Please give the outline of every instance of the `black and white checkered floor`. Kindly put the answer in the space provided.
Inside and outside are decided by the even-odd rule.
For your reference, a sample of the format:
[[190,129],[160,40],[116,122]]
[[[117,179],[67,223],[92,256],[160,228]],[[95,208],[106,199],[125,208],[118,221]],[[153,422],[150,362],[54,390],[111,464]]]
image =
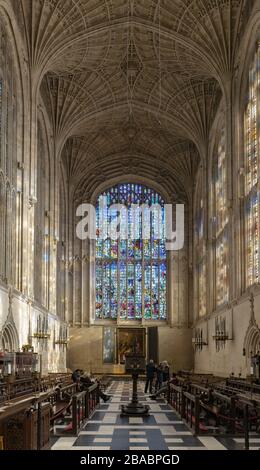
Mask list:
[[[106,392],[112,397],[106,404],[101,403],[99,407],[78,437],[64,437],[56,438],[51,450],[175,450],[240,450],[244,448],[244,438],[226,438],[206,436],[194,437],[187,427],[167,404],[162,400],[153,401],[143,391],[143,384],[139,384],[139,399],[150,406],[150,416],[142,418],[126,417],[120,417],[121,405],[131,400],[132,388],[131,382],[125,381],[114,381]],[[250,435],[250,449],[257,451],[260,447],[260,435]]]

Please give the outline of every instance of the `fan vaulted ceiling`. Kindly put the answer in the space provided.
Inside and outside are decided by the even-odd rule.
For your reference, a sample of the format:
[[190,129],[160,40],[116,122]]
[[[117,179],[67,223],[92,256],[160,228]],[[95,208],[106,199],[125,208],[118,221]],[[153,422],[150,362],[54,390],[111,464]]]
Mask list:
[[41,92],[52,118],[56,138],[62,147],[62,158],[73,190],[77,196],[92,192],[100,182],[112,177],[130,173],[147,176],[164,184],[171,193],[191,197],[192,183],[199,159],[198,153],[205,145],[224,87],[224,78],[233,70],[234,56],[248,12],[248,2],[238,0],[11,0],[22,29],[26,31],[29,56],[33,72],[41,84]]

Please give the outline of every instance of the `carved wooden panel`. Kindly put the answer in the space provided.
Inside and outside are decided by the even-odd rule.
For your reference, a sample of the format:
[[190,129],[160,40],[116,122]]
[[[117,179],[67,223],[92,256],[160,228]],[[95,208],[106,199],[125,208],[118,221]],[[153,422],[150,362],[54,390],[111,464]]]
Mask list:
[[38,410],[22,412],[0,423],[0,433],[4,438],[4,450],[38,450],[38,440],[39,424],[41,427],[41,431],[39,437],[39,443],[40,449],[45,449],[49,447],[50,435],[50,405],[47,403],[42,406],[40,423],[38,420]]

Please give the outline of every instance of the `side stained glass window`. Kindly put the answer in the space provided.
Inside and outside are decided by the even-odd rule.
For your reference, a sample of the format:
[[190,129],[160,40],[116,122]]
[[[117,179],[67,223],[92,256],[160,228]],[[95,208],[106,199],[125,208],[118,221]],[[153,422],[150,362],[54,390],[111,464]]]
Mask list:
[[197,262],[197,279],[198,301],[198,313],[199,317],[203,317],[206,313],[206,252],[204,230],[204,210],[203,199],[199,199],[198,204],[196,216],[195,229],[196,256]]
[[225,130],[224,126],[220,131],[216,153],[216,163],[214,166],[213,182],[214,180],[215,212],[214,220],[216,243],[215,251],[216,263],[216,305],[218,306],[228,301],[229,294],[228,273],[228,206],[227,183],[227,170],[226,147]]
[[[148,187],[138,184],[127,183],[118,185],[107,190],[99,196],[96,207],[97,236],[96,245],[96,319],[115,319],[119,318],[124,320],[166,320],[167,312],[166,292],[167,280],[167,266],[165,228],[165,218],[164,201],[160,194]],[[109,226],[118,213],[113,213],[113,208],[109,208],[114,204],[121,204],[126,210],[121,211],[121,220],[127,228],[128,237],[120,236],[115,240],[110,237],[104,237],[104,230],[109,234]],[[160,221],[157,211],[150,210],[150,237],[143,237],[142,212],[142,205],[149,207],[156,204],[160,209]],[[130,210],[134,205],[135,211]]]
[[0,76],[0,166],[2,166],[2,155],[1,157],[2,149],[2,106],[3,88],[3,82]]
[[249,72],[249,78],[248,101],[245,110],[244,120],[245,164],[245,203],[246,255],[246,281],[247,287],[255,283],[259,283],[259,196],[257,188],[259,173],[258,167],[259,163],[259,122],[260,118],[259,105],[260,64],[260,45],[259,43]]

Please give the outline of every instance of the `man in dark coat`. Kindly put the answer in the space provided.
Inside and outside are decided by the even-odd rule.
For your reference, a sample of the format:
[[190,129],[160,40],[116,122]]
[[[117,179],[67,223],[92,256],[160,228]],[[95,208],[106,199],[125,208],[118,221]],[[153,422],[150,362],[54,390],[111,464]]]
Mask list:
[[150,395],[152,392],[152,388],[155,371],[156,370],[153,359],[152,361],[151,359],[148,364],[146,366],[146,378],[145,393],[149,392],[148,391],[148,386]]

